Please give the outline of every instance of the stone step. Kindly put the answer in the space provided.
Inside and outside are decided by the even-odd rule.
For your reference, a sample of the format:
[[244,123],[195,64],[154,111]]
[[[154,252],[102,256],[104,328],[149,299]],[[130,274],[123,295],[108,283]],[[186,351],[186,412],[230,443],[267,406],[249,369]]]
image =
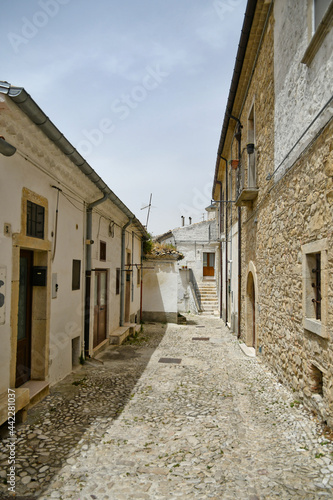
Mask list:
[[110,344],[116,345],[120,345],[125,341],[127,337],[134,334],[140,330],[141,326],[137,324],[125,323],[124,326],[119,327],[111,333],[109,337],[110,339]]

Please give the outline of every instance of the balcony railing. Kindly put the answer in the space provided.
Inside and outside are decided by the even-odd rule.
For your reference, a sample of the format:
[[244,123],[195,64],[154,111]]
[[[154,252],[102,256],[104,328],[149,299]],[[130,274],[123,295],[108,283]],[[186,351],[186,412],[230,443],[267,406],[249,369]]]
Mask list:
[[238,165],[237,172],[236,195],[236,206],[247,206],[251,205],[258,195],[258,189],[256,183],[256,174],[255,153],[248,155],[245,151]]

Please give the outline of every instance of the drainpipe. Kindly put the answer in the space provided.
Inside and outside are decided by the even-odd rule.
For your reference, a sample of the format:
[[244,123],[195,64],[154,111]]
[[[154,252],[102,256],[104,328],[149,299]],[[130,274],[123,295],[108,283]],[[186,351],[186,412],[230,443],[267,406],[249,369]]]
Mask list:
[[[222,244],[221,240],[219,245],[220,255],[220,319],[222,319],[222,309],[223,289],[223,277],[222,268],[223,264],[222,259]],[[220,217],[219,226],[220,230],[219,233],[221,237],[222,229],[222,210],[224,210],[223,204],[222,201],[222,181],[215,181],[217,182],[215,183],[220,185],[220,197],[219,195],[220,201]]]
[[[241,220],[241,215],[242,213],[240,205],[238,208],[238,332],[237,337],[240,338],[241,334],[241,277],[242,269],[241,264],[242,266],[241,251],[241,241],[242,236],[241,231],[242,227]],[[237,139],[238,141],[238,157],[239,161],[238,166],[239,170],[241,167],[241,125],[239,121],[239,135]]]
[[225,161],[225,180],[226,190],[225,213],[225,243],[226,247],[225,256],[225,303],[226,307],[225,318],[225,325],[227,325],[228,317],[228,196],[229,198],[228,191],[228,170],[227,166],[228,164],[227,159],[221,156],[220,158]]
[[124,225],[122,229],[121,250],[121,279],[120,300],[120,326],[124,326],[124,299],[125,267],[125,238],[126,228],[131,224],[133,219],[129,218],[128,222]]
[[143,245],[144,243],[142,239],[141,241],[141,263],[140,282],[140,323],[142,323],[142,316],[143,298]]
[[87,356],[89,356],[90,318],[90,307],[91,285],[91,262],[92,250],[91,245],[93,244],[92,235],[92,212],[93,208],[100,204],[104,202],[108,199],[108,195],[104,194],[102,198],[95,201],[91,203],[87,206],[87,216],[86,239],[86,262],[85,297],[85,311],[84,332],[85,354]]

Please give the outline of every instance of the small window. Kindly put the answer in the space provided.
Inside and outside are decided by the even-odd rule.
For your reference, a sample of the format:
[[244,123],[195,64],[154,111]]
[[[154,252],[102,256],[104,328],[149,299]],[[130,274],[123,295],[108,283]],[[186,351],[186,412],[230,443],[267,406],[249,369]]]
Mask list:
[[116,294],[117,296],[120,292],[120,270],[118,267],[116,270]]
[[327,278],[327,240],[323,239],[306,244],[302,246],[303,260],[303,308],[304,328],[325,338],[327,327]]
[[27,236],[36,237],[34,238],[44,239],[44,226],[45,208],[32,202],[28,200],[27,203],[27,215],[26,232]]
[[310,369],[311,389],[312,392],[316,394],[323,395],[323,373],[318,367],[313,364],[311,364]]
[[137,285],[139,286],[141,283],[141,268],[139,267],[137,267]]
[[79,290],[80,288],[80,283],[81,265],[81,261],[79,260],[73,260],[72,273],[72,290]]
[[100,241],[100,261],[106,261],[106,243],[102,241]]

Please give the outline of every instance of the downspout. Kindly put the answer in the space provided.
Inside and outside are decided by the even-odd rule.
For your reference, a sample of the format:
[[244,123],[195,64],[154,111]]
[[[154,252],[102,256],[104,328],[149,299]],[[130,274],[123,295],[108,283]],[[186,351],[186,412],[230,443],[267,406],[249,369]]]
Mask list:
[[225,179],[226,191],[225,214],[225,246],[226,244],[225,251],[225,303],[226,307],[225,318],[225,325],[227,325],[228,319],[228,196],[229,198],[228,191],[228,178],[227,159],[221,156],[220,158],[225,161]]
[[141,263],[140,282],[140,323],[142,323],[142,316],[143,298],[143,244],[144,244],[142,239],[141,242]]
[[[242,213],[240,205],[238,208],[238,331],[237,338],[241,338],[241,277],[242,269],[241,264],[242,266],[241,250],[242,236],[241,231],[242,227],[241,220],[241,215]],[[239,161],[238,166],[239,170],[241,167],[241,133],[240,131],[238,142],[238,157]]]
[[120,299],[120,326],[124,326],[124,299],[125,267],[125,237],[126,229],[132,222],[133,218],[129,218],[128,222],[122,227],[121,251],[121,278]]
[[89,348],[90,326],[90,307],[91,285],[91,270],[92,252],[91,245],[93,244],[92,235],[92,212],[93,208],[100,204],[104,202],[108,199],[108,195],[104,194],[102,198],[95,201],[91,203],[87,206],[87,216],[86,239],[86,262],[85,299],[85,309],[84,332],[84,347],[85,355],[89,357]]
[[220,231],[219,230],[220,240],[219,248],[220,252],[220,319],[222,319],[222,310],[223,290],[223,279],[222,268],[223,264],[222,259],[222,248],[221,235],[223,230],[222,225],[222,210],[224,210],[223,203],[221,203],[223,201],[222,198],[222,182],[220,181],[215,181],[217,182],[215,183],[220,185],[220,217],[219,225]]

